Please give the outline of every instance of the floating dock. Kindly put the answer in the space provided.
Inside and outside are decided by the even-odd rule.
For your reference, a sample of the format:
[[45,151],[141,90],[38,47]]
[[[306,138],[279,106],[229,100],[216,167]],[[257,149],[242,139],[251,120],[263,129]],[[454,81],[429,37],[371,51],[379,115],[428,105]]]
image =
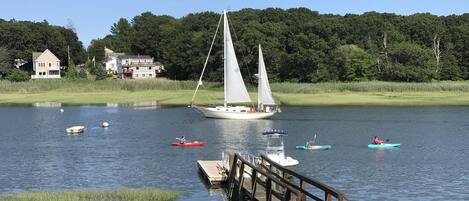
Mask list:
[[197,162],[199,169],[202,174],[209,182],[211,186],[218,186],[220,185],[228,179],[228,174],[227,170],[223,167],[223,162],[220,160],[198,160]]

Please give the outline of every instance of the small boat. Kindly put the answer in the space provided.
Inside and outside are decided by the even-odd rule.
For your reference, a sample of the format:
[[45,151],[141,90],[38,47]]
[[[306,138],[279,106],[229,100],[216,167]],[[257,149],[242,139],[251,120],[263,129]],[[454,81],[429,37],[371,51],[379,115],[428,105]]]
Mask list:
[[261,135],[267,136],[268,140],[267,141],[267,145],[266,154],[269,159],[279,164],[284,167],[293,167],[299,164],[299,161],[290,157],[285,156],[284,147],[283,137],[288,135],[285,131],[277,130],[271,130],[269,131],[264,131]]
[[387,143],[383,144],[370,144],[369,143],[368,148],[387,148],[400,147],[401,144],[396,144]]
[[69,134],[74,134],[83,133],[85,129],[85,127],[83,126],[75,126],[71,127],[64,130]]
[[306,150],[326,150],[331,149],[331,145],[312,145],[310,146],[300,145],[295,147],[297,148],[295,149]]
[[190,142],[184,142],[186,143],[174,142],[173,141],[172,146],[188,147],[199,146],[203,146],[207,143],[204,142],[198,141],[194,141]]

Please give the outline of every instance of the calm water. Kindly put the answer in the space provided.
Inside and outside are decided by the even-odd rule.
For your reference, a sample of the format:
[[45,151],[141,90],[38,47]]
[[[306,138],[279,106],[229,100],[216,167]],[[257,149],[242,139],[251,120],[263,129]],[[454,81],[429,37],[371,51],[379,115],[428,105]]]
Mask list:
[[[182,192],[182,200],[224,200],[220,192],[209,192],[201,182],[197,174],[196,159],[219,159],[222,151],[238,151],[262,154],[267,140],[259,134],[265,128],[286,129],[290,134],[286,139],[286,154],[300,160],[298,170],[340,190],[354,200],[469,200],[469,107],[424,107],[420,108],[404,107],[334,107],[312,108],[284,108],[284,112],[269,120],[242,121],[205,119],[189,108],[167,108],[152,110],[137,110],[126,107],[64,107],[65,113],[60,113],[58,108],[22,107],[0,107],[0,192],[47,191],[134,187],[153,187],[174,189]],[[318,135],[317,144],[331,144],[333,150],[314,152],[294,150],[295,145],[303,143],[314,134]],[[374,135],[379,135],[394,142],[402,142],[402,148],[382,150],[367,149],[367,145]],[[185,134],[187,138],[208,141],[208,146],[201,148],[181,148],[169,146],[173,139]],[[89,130],[82,136],[66,136],[63,129],[73,125],[85,125]],[[111,122],[111,128],[103,129],[98,126],[104,120]]]

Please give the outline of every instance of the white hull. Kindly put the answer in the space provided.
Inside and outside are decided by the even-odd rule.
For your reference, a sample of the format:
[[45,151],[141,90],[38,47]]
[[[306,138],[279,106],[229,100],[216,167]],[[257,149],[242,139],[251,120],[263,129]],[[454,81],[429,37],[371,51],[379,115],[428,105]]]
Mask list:
[[275,114],[275,111],[271,112],[261,112],[253,111],[251,112],[249,107],[238,106],[236,107],[222,107],[224,106],[216,107],[198,107],[194,106],[196,109],[203,113],[205,117],[209,118],[228,119],[239,119],[243,120],[256,119],[260,119],[269,118]]

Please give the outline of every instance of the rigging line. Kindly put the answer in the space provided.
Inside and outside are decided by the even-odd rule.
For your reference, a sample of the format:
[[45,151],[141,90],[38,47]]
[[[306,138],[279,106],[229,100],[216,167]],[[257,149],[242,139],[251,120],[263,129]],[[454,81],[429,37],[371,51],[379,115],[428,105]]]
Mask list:
[[[248,81],[250,82],[250,86],[253,82],[254,83],[251,77],[251,72],[250,74],[249,66],[246,66],[246,68],[248,72]],[[237,37],[235,29],[234,29],[231,25],[230,30],[233,30],[234,35],[237,41],[239,41],[238,37]],[[241,53],[243,57],[242,64],[244,64],[244,60],[245,56],[243,51],[241,51]],[[254,107],[254,103],[252,101],[250,102],[252,107]],[[228,21],[229,21],[228,16],[228,15],[226,16]],[[230,27],[230,24],[229,25]]]
[[223,18],[223,13],[220,17],[216,30],[214,37],[213,37],[211,45],[205,61],[203,69],[200,77],[198,83],[197,81],[197,86],[192,98],[190,106],[191,104],[192,106],[195,99],[196,94],[200,86],[201,84],[202,86],[202,80],[208,61],[209,57],[211,53],[212,48],[214,43],[220,26],[222,18]]

